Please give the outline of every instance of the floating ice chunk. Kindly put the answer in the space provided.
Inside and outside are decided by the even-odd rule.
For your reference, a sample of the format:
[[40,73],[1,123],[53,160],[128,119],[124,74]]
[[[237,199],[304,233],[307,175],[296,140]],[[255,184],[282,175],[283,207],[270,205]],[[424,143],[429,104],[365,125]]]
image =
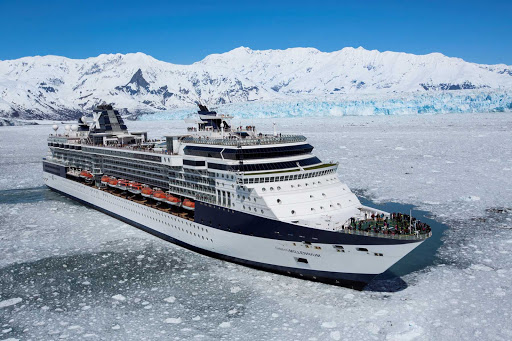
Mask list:
[[182,319],[180,318],[168,318],[163,322],[170,324],[178,324],[182,323]]
[[353,300],[355,296],[352,294],[345,294],[343,298],[347,300]]
[[411,322],[406,326],[404,326],[403,330],[398,332],[388,334],[386,338],[387,340],[400,341],[406,341],[413,340],[417,338],[423,334],[423,328],[419,326],[418,326]]
[[199,321],[201,319],[200,316],[196,316],[191,319],[194,321]]
[[482,264],[474,264],[470,266],[471,269],[479,271],[493,271],[493,269],[492,268]]
[[236,313],[237,313],[237,309],[231,309],[233,310],[229,310],[228,313],[228,314],[232,315]]
[[143,259],[145,256],[143,255],[139,255],[135,258],[139,259]]
[[120,325],[117,324],[111,327],[113,328],[111,329],[115,330],[119,330],[121,328]]
[[461,200],[468,201],[468,202],[475,201],[479,201],[480,199],[480,197],[472,195],[468,196],[461,197]]
[[166,298],[163,300],[169,303],[174,303],[176,299],[174,296],[171,296]]
[[323,322],[321,326],[321,327],[326,328],[334,328],[336,327],[336,323],[333,321],[329,322]]
[[229,322],[223,322],[218,326],[221,328],[227,328],[231,327],[231,323]]
[[115,294],[117,295],[112,296],[113,299],[119,301],[124,301],[126,300],[126,296],[125,298],[124,296],[120,294]]
[[21,302],[22,302],[22,298],[18,298],[20,297],[16,298],[13,298],[2,301],[0,301],[0,308],[3,308],[17,304]]
[[381,310],[377,311],[374,315],[377,316],[384,316],[388,314],[388,311],[386,310]]
[[398,150],[400,151],[407,150],[403,147],[396,147],[395,150]]
[[233,287],[230,289],[231,294],[232,293],[237,293],[241,291],[241,288],[237,286]]
[[367,329],[370,333],[375,334],[375,335],[379,333],[380,329],[377,325],[373,323],[369,323],[367,327]]
[[334,331],[330,333],[330,337],[334,340],[340,340],[341,336],[340,332],[338,331]]

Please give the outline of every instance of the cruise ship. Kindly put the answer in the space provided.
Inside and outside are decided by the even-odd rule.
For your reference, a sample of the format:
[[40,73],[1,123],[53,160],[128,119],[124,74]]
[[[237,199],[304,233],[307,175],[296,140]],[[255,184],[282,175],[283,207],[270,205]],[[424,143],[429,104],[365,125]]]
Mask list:
[[186,120],[189,126],[183,135],[169,135],[156,139],[149,139],[147,132],[129,131],[118,111],[105,103],[94,108],[92,120],[82,116],[77,124],[66,125],[62,132],[56,124],[48,139],[49,154],[43,159],[43,176],[46,185],[53,190],[172,243],[208,256],[258,269],[295,277],[361,289],[375,277],[385,271],[431,236],[430,226],[412,217],[398,213],[390,213],[362,205],[358,198],[337,176],[338,163],[323,162],[313,154],[313,148],[304,136],[279,134],[275,130],[268,134],[258,132],[254,126],[232,126],[232,116],[219,114],[203,105]]

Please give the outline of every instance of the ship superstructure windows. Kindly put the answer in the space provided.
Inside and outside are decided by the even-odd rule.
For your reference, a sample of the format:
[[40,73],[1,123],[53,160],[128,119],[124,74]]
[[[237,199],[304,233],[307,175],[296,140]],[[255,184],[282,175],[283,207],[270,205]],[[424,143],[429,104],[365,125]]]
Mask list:
[[208,162],[208,168],[213,169],[231,171],[249,172],[254,171],[266,171],[271,170],[284,169],[297,168],[299,164],[301,167],[314,165],[319,164],[322,162],[316,157],[309,158],[295,161],[279,162],[271,163],[249,164],[239,164],[233,165]]
[[309,144],[301,144],[303,145],[285,146],[277,147],[237,149],[229,148],[208,147],[198,146],[185,146],[184,151],[185,155],[224,159],[233,160],[248,160],[272,158],[287,157],[306,154],[310,154],[314,148]]

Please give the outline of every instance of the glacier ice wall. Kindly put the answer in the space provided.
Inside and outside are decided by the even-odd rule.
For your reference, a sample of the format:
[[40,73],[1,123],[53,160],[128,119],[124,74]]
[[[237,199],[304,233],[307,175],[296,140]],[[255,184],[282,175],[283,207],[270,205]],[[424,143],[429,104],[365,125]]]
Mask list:
[[[502,91],[439,91],[434,93],[417,93],[394,95],[371,95],[343,96],[343,98],[323,97],[314,97],[296,100],[260,101],[231,104],[210,108],[226,114],[231,114],[238,118],[273,117],[325,117],[348,116],[377,115],[441,114],[458,113],[512,112],[512,92]],[[196,111],[195,107],[191,106],[186,108],[143,115],[139,120],[156,120],[181,119]]]

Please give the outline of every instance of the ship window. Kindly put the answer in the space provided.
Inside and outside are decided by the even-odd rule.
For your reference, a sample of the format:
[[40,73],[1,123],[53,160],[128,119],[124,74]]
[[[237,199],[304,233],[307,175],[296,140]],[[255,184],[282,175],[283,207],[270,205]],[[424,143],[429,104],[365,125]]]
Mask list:
[[277,188],[278,191],[282,189],[281,188],[279,185]]
[[263,186],[262,191],[266,191],[266,190]]
[[375,256],[383,256],[383,254],[381,253],[374,253]]
[[366,248],[356,248],[357,251],[366,252],[368,252],[368,249]]
[[304,258],[296,258],[296,261],[300,263],[308,264],[308,260]]
[[281,199],[277,199],[277,203],[281,204]]
[[296,211],[295,213],[295,210],[291,210],[291,214],[294,215],[295,215]]
[[272,187],[270,187],[270,191],[273,191],[275,189]]

